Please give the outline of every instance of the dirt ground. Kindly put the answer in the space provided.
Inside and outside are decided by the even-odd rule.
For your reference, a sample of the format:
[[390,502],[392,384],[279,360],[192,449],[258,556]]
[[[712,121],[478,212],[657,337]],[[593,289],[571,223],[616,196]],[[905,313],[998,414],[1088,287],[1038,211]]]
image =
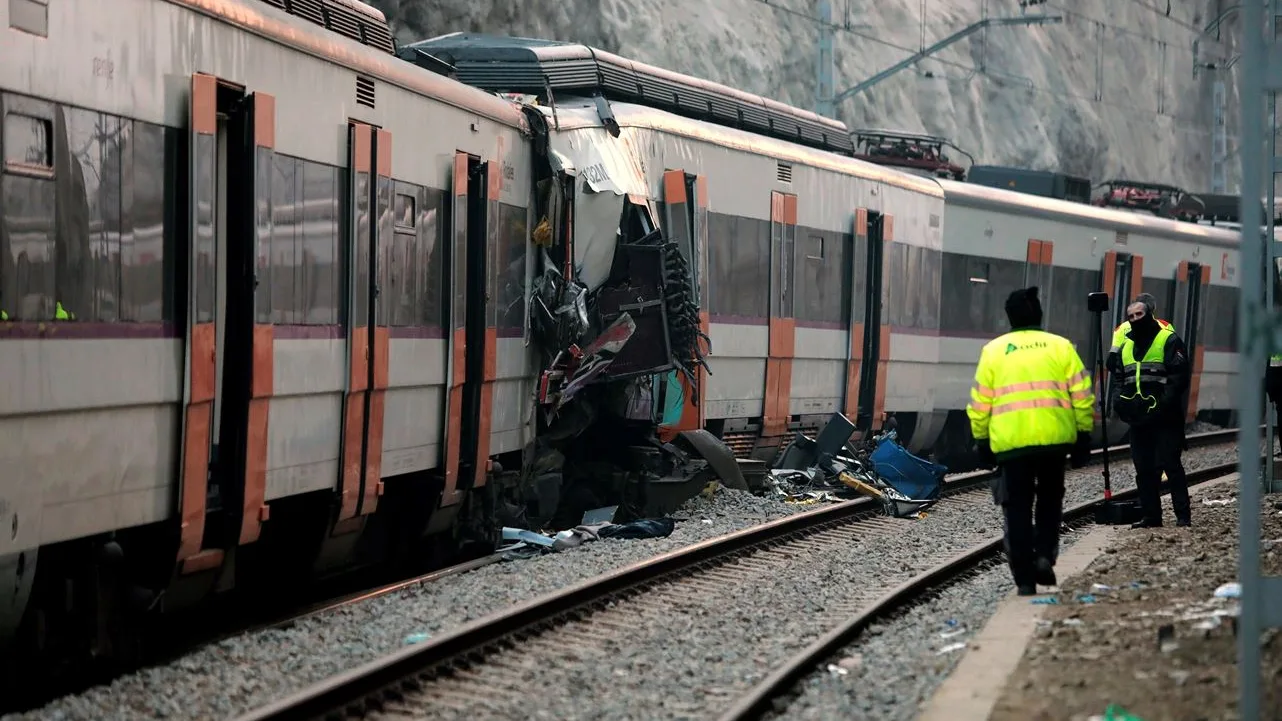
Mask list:
[[[1076,577],[1061,580],[1062,586],[1019,666],[994,708],[989,721],[1085,721],[1093,716],[1101,720],[1110,704],[1117,704],[1144,721],[1215,721],[1238,718],[1235,622],[1237,600],[1215,598],[1219,586],[1236,581],[1238,539],[1236,486],[1227,484],[1208,489],[1193,498],[1193,527],[1176,528],[1167,497],[1163,499],[1166,525],[1161,529],[1119,530],[1117,543]],[[1263,635],[1261,720],[1282,721],[1282,633],[1272,629]],[[1262,506],[1262,564],[1267,574],[1282,575],[1282,493],[1265,497]],[[1161,643],[1160,628],[1173,625],[1173,638]]]

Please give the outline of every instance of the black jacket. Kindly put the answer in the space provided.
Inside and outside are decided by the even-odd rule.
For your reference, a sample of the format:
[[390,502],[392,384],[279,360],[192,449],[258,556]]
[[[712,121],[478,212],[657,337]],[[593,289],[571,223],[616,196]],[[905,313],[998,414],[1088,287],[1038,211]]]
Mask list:
[[1119,418],[1132,426],[1145,426],[1159,424],[1183,427],[1186,414],[1189,387],[1191,382],[1192,368],[1184,342],[1178,335],[1172,334],[1165,346],[1164,361],[1168,378],[1159,397],[1157,409],[1151,413],[1137,414],[1131,411],[1128,404],[1120,401],[1121,392],[1134,388],[1134,376],[1124,377],[1121,371],[1120,355],[1110,393],[1110,405],[1117,410]]
[[1282,367],[1276,366],[1271,366],[1266,369],[1265,381],[1266,392],[1271,402],[1277,404],[1282,403]]

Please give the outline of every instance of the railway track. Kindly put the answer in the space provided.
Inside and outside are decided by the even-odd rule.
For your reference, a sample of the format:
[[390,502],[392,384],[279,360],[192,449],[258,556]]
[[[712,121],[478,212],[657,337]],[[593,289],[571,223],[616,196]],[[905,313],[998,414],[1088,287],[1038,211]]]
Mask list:
[[[786,703],[781,703],[804,677],[818,668],[822,662],[857,638],[861,632],[875,622],[880,622],[926,596],[932,591],[944,587],[997,560],[1003,552],[1003,538],[997,534],[994,538],[943,560],[936,566],[892,588],[886,589],[862,608],[774,670],[770,675],[736,700],[733,705],[719,717],[719,721],[748,721],[765,717],[772,711],[783,714]],[[1093,523],[1092,515],[1098,500],[1065,508],[1064,524],[1072,529]],[[1211,481],[1237,471],[1237,462],[1198,469],[1187,474],[1190,486]],[[1138,497],[1136,488],[1114,494],[1114,500],[1128,500]]]
[[[452,708],[461,711],[519,705],[530,691],[522,677],[534,664],[573,660],[577,650],[616,647],[629,630],[647,626],[670,628],[682,615],[715,613],[719,600],[736,593],[751,593],[755,585],[774,582],[801,557],[855,542],[864,543],[906,530],[914,521],[885,517],[872,499],[860,499],[785,518],[649,559],[479,619],[426,642],[400,650],[242,716],[242,720],[333,718],[405,719]],[[1000,551],[1000,531],[982,544],[959,555],[942,543],[923,573],[915,573],[910,582],[891,588],[873,583],[805,618],[805,638],[820,638],[755,688],[709,689],[703,707],[740,709],[738,718],[750,718],[822,658],[828,645],[842,643],[872,620],[911,600],[912,595],[976,566]],[[946,505],[992,505],[987,486],[992,473],[980,472],[953,477],[945,487]],[[1190,447],[1235,441],[1236,429],[1189,436]],[[1094,505],[1094,500],[1068,509],[1067,519],[1079,524]],[[1189,473],[1192,479],[1203,480],[1227,472],[1224,465]],[[1109,448],[1110,458],[1126,453],[1126,447]],[[695,711],[668,708],[682,716]]]

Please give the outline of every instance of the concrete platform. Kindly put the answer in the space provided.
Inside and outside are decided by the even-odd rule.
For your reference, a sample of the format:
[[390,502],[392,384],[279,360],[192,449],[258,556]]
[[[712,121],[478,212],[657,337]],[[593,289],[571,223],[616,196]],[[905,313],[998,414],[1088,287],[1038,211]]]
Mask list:
[[[1018,665],[1039,621],[1050,606],[1033,604],[1028,597],[1019,597],[1012,591],[981,632],[969,642],[965,656],[922,710],[917,721],[982,721],[987,719],[1008,678]],[[1113,542],[1118,531],[1114,526],[1093,527],[1081,540],[1064,550],[1056,564],[1056,575],[1062,579],[1080,573]]]

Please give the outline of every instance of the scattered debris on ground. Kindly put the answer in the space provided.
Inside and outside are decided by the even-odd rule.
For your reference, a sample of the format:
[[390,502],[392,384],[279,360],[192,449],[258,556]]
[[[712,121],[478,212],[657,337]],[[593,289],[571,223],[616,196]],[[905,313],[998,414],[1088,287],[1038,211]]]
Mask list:
[[[1118,541],[1078,576],[1065,580],[1029,648],[994,709],[991,721],[1033,721],[1055,719],[1219,720],[1237,718],[1236,642],[1238,537],[1237,489],[1226,483],[1193,499],[1193,527],[1177,528],[1165,499],[1165,526],[1155,529],[1119,529]],[[1260,706],[1273,714],[1261,718],[1282,720],[1282,632],[1266,631],[1262,641],[1263,688],[1267,690]],[[1282,575],[1282,495],[1270,495],[1262,502],[1262,564],[1265,574]]]
[[868,496],[881,501],[888,515],[899,517],[918,517],[938,500],[947,467],[913,456],[897,442],[897,433],[893,428],[857,443],[849,441],[857,428],[842,413],[835,413],[815,440],[799,432],[785,450],[769,475],[770,491],[785,502],[807,505],[859,496]]

